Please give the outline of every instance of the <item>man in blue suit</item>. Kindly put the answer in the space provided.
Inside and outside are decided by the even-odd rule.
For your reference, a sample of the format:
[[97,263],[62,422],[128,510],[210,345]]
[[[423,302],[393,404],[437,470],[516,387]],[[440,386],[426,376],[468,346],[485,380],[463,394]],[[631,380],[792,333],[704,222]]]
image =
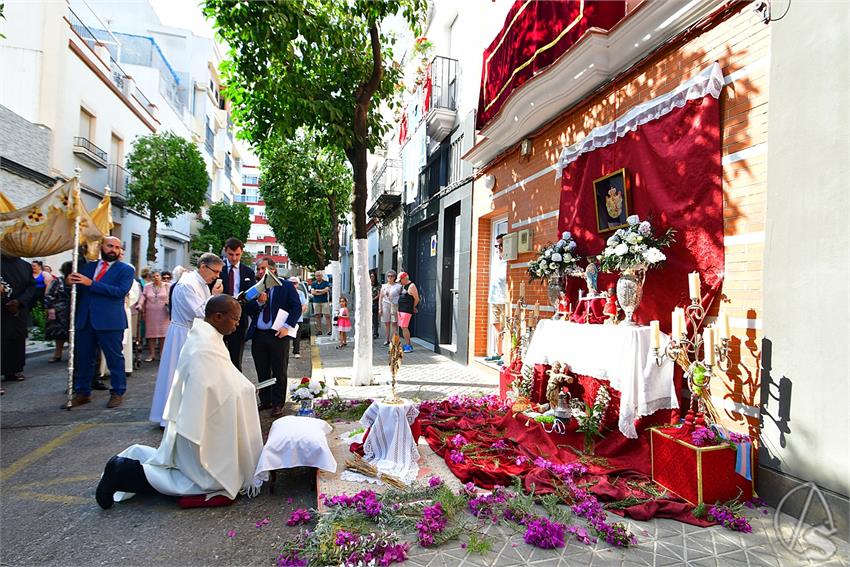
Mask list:
[[124,308],[124,300],[134,280],[134,268],[117,260],[122,250],[121,240],[110,235],[101,242],[101,260],[87,263],[81,270],[68,276],[68,283],[78,284],[78,300],[75,320],[76,336],[76,358],[77,370],[74,381],[75,396],[72,401],[73,407],[91,402],[92,384],[97,360],[96,355],[98,345],[104,354],[110,374],[111,384],[111,394],[107,407],[115,408],[121,405],[126,388],[126,380],[123,350],[123,335],[128,323]]
[[[248,332],[247,339],[252,341],[251,353],[255,363],[259,383],[273,377],[277,379],[276,385],[259,390],[260,402],[258,410],[272,409],[271,417],[276,418],[283,414],[287,384],[287,370],[291,338],[287,336],[289,328],[295,327],[301,314],[301,302],[294,285],[286,279],[281,279],[282,284],[263,293],[256,299],[247,303],[245,309],[252,318],[252,322]],[[271,258],[266,257],[260,261],[257,271],[257,279],[262,281],[267,270],[276,275],[276,262]],[[280,310],[287,312],[285,326],[276,331],[272,328]]]

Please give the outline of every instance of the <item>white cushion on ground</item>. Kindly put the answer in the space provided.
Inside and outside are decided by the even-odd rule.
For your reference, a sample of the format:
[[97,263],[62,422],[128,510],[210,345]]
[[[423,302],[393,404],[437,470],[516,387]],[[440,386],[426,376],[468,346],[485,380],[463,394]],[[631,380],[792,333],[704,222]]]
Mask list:
[[337,471],[337,464],[328,445],[327,436],[332,430],[331,426],[323,420],[309,417],[295,416],[285,416],[273,422],[267,441],[262,451],[255,474],[254,481],[255,486],[269,479],[269,471],[302,466],[314,467],[333,473]]

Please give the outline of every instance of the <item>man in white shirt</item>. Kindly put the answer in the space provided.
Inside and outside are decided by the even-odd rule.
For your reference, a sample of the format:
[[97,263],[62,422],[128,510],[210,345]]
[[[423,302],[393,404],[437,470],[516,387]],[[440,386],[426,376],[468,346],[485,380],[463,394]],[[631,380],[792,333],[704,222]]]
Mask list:
[[491,268],[488,301],[490,306],[493,328],[496,334],[496,354],[486,357],[486,361],[501,362],[503,353],[502,344],[502,335],[505,323],[507,294],[506,283],[507,262],[503,256],[503,242],[504,234],[499,234],[496,238],[496,247],[498,259]]
[[[238,297],[240,293],[246,291],[256,283],[256,277],[254,271],[248,266],[241,264],[241,259],[244,249],[244,243],[236,238],[230,238],[225,242],[224,249],[226,259],[222,273],[224,293],[233,297]],[[249,326],[248,316],[243,309],[242,317],[240,323],[235,332],[225,337],[225,343],[230,353],[233,364],[241,371],[243,354],[246,334]]]
[[142,445],[133,445],[108,461],[96,491],[96,500],[103,509],[110,508],[115,500],[123,500],[137,493],[155,492],[175,496],[209,495],[233,499],[240,493],[254,494],[253,477],[263,446],[261,429],[255,403],[255,385],[233,366],[222,338],[235,330],[240,320],[241,308],[236,300],[226,295],[217,295],[206,302],[204,319],[195,321],[181,353],[165,411],[166,429],[158,449]]
[[[197,270],[184,273],[179,282],[175,284],[171,300],[171,321],[162,352],[149,419],[165,428],[163,414],[181,351],[194,321],[198,319],[203,319],[205,306],[211,295],[208,285],[219,279],[223,266],[221,258],[211,253],[205,253],[199,259]],[[218,295],[224,290],[220,280],[213,289],[212,295]]]

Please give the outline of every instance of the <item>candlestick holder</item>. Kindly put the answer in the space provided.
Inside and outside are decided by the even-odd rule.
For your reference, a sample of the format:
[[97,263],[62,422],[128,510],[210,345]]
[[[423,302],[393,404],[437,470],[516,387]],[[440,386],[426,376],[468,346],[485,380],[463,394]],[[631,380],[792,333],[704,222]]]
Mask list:
[[686,307],[685,315],[690,322],[692,331],[690,337],[687,336],[687,326],[684,330],[684,335],[677,340],[672,340],[663,348],[653,347],[653,353],[656,365],[660,368],[667,359],[677,362],[683,369],[691,395],[691,410],[696,405],[700,418],[705,414],[710,422],[717,422],[717,414],[710,399],[710,384],[715,368],[727,373],[731,366],[729,338],[722,338],[719,345],[713,347],[713,357],[709,357],[705,349],[704,341],[698,330],[705,317],[705,311],[698,299],[692,299],[691,304]]

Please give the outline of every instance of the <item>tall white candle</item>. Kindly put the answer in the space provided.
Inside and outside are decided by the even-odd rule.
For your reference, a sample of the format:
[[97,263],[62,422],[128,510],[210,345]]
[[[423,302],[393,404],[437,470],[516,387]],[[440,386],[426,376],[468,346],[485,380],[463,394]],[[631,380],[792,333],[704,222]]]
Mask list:
[[654,320],[650,322],[651,338],[651,344],[654,349],[660,349],[661,343],[659,322],[660,321]]
[[678,310],[679,319],[680,323],[679,323],[682,335],[687,337],[688,330],[685,313],[684,309],[680,307]]
[[521,282],[523,283],[520,283],[520,298],[524,299],[526,296],[526,286],[525,282]]
[[709,326],[704,329],[703,335],[705,354],[705,363],[709,365],[714,365],[715,361],[715,354],[714,350],[715,340],[714,329]]
[[700,277],[698,272],[692,272],[688,274],[689,286],[689,295],[691,299],[700,300],[701,298],[700,281]]
[[730,336],[729,321],[728,313],[724,311],[720,311],[718,318],[719,324],[720,337],[727,340]]
[[671,329],[673,340],[677,342],[681,340],[682,336],[681,322],[679,316],[679,308],[675,308],[672,313],[671,318]]

